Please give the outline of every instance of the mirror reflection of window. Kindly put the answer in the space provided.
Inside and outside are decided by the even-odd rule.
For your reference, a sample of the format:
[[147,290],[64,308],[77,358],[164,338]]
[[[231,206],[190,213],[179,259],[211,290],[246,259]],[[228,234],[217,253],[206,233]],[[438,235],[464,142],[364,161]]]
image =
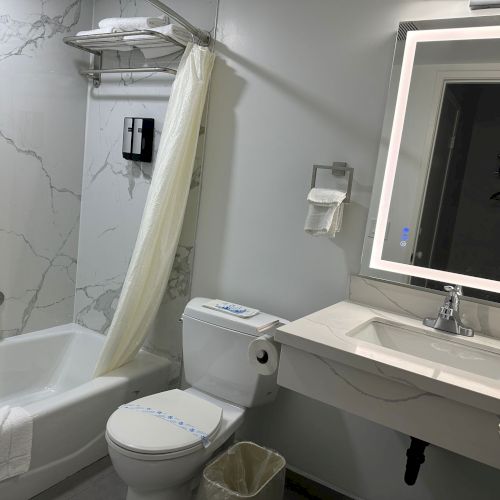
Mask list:
[[[496,257],[500,244],[500,38],[424,41],[416,42],[404,111],[404,120],[388,214],[385,239],[382,246],[381,258],[385,261],[493,280],[500,282],[500,266]],[[442,290],[443,283],[421,278],[403,276],[401,281],[413,285]],[[466,295],[500,302],[500,294],[476,289],[465,289]],[[401,68],[401,45],[397,45],[394,66],[397,75]]]
[[[419,230],[412,257],[412,264],[492,279],[500,280],[500,264],[498,260],[498,250],[500,246],[500,83],[472,83],[448,83],[444,92],[419,226]],[[412,277],[411,284],[440,289],[443,284]],[[491,293],[478,290],[470,290],[470,294],[483,298],[491,298]]]

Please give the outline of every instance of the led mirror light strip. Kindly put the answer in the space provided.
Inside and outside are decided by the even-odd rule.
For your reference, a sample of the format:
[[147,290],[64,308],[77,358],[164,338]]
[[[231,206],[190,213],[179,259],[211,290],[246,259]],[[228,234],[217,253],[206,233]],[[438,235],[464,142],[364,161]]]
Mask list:
[[370,267],[381,270],[428,279],[496,292],[500,292],[500,282],[488,279],[389,261],[382,259],[382,254],[393,188],[394,184],[408,98],[417,43],[444,41],[477,40],[482,39],[500,39],[500,26],[486,26],[480,27],[442,29],[408,32],[403,58],[394,116],[389,145],[385,172],[382,187],[378,213],[370,262]]

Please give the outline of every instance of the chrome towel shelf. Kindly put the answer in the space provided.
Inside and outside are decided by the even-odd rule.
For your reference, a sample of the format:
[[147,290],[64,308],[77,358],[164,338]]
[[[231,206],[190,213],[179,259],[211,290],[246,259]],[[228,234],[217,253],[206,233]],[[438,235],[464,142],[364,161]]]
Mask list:
[[317,186],[316,185],[317,170],[320,169],[330,170],[332,173],[332,175],[339,176],[343,176],[348,175],[346,195],[344,203],[349,203],[351,198],[352,187],[353,179],[353,175],[354,169],[348,166],[346,162],[333,162],[333,164],[328,166],[324,165],[313,165],[313,169],[311,183],[311,189]]
[[[178,50],[182,50],[185,45],[168,36],[157,31],[149,30],[139,30],[123,32],[103,33],[90,35],[70,36],[63,39],[64,43],[76,48],[95,54],[100,55],[103,50],[116,50],[121,48],[125,48],[158,47],[178,47]],[[147,38],[133,39],[136,37],[147,35]]]
[[[146,47],[151,48],[165,47],[172,49],[172,55],[184,49],[185,45],[172,38],[157,31],[145,29],[133,31],[106,33],[78,36],[70,36],[63,39],[64,43],[75,48],[85,51],[93,55],[92,67],[80,73],[93,78],[93,83],[96,88],[100,86],[102,74],[117,73],[136,73],[140,72],[176,74],[176,70],[169,67],[156,67],[102,68],[103,51]],[[210,42],[210,34],[194,26],[185,19],[159,0],[146,0],[189,31],[193,37],[193,41],[206,47]],[[148,37],[141,39],[144,34]],[[174,50],[178,46],[178,51]]]
[[89,76],[94,75],[104,74],[121,73],[128,72],[126,73],[155,72],[161,73],[160,72],[172,74],[176,75],[176,70],[166,67],[143,67],[139,68],[130,68],[126,69],[122,68],[108,69],[91,69],[83,71],[81,73]]
[[[179,51],[183,50],[185,46],[172,38],[153,30],[137,30],[135,31],[64,37],[63,41],[68,45],[93,54],[92,68],[81,72],[83,74],[92,77],[94,83],[94,87],[99,87],[101,80],[101,74],[112,73],[130,73],[145,72],[156,73],[160,72],[172,74],[176,75],[176,69],[167,67],[112,68],[106,69],[102,67],[103,53],[104,50],[119,50],[122,46],[128,49],[135,48],[141,48],[142,46],[153,47],[174,47],[174,53],[177,46]],[[147,35],[148,39],[131,40],[131,37],[142,36]]]

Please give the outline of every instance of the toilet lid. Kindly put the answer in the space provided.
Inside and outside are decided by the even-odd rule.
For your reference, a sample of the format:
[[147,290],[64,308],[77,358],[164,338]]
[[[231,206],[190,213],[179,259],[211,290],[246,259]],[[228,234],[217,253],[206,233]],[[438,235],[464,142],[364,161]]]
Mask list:
[[176,389],[138,399],[119,408],[110,417],[107,424],[107,433],[109,438],[119,446],[135,452],[157,454],[174,452],[194,447],[202,447],[202,436],[206,435],[209,440],[217,431],[220,425],[222,417],[222,408],[212,403],[180,390]]

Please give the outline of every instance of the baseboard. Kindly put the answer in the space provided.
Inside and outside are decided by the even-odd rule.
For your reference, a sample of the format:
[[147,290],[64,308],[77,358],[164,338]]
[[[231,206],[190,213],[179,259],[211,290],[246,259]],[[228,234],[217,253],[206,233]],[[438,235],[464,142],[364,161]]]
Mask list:
[[353,494],[333,484],[327,482],[311,474],[289,464],[287,464],[287,469],[310,480],[315,482],[325,487],[333,490],[336,492],[346,496],[354,500],[365,500],[363,498]]

